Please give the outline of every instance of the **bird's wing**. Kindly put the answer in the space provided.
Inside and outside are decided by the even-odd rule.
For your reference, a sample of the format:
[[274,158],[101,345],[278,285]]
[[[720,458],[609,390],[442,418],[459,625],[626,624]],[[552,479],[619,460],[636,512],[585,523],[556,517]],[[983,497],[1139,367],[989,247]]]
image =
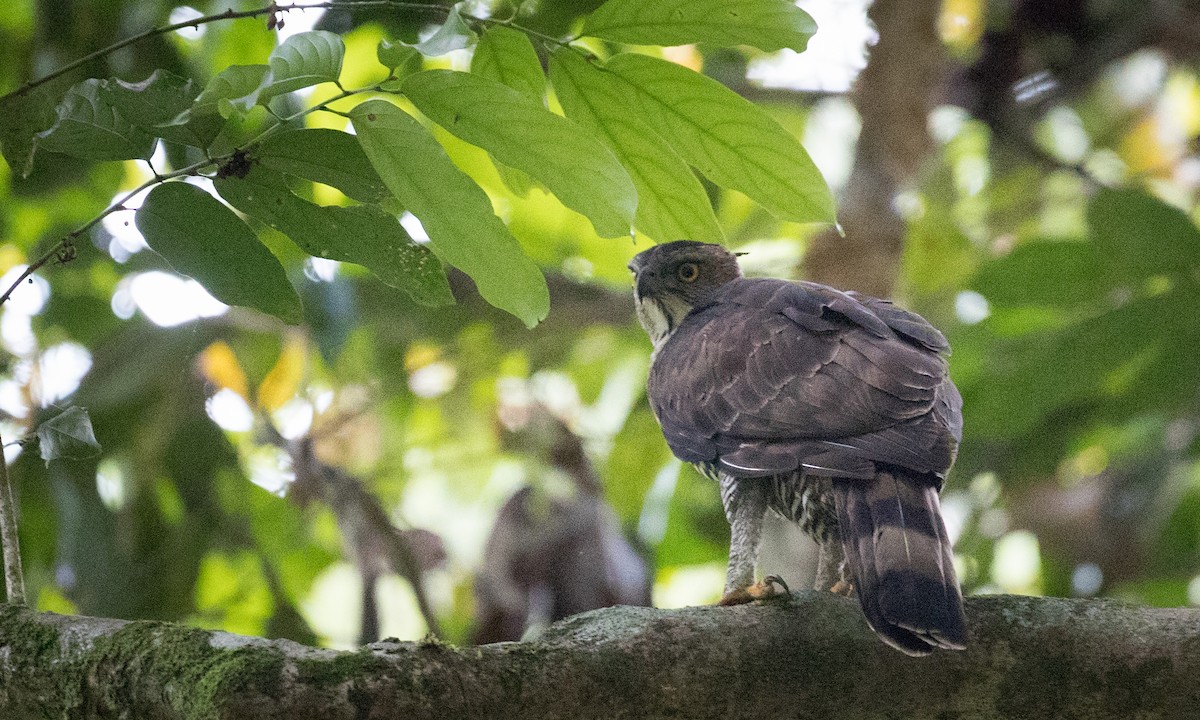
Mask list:
[[940,474],[948,467],[954,448],[947,449],[947,424],[935,408],[950,402],[946,361],[937,353],[946,340],[922,319],[888,304],[872,305],[823,285],[775,280],[736,280],[726,285],[712,304],[692,312],[658,353],[650,377],[650,399],[672,449],[684,460],[721,463],[731,473],[748,475],[787,471],[803,465],[851,477],[872,475],[877,461]]

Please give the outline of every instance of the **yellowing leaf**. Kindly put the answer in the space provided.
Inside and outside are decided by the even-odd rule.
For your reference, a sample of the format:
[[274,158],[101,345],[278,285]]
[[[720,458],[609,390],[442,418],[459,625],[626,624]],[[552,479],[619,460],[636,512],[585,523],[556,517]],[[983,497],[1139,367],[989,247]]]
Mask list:
[[216,341],[207,347],[199,356],[198,361],[200,373],[208,382],[221,389],[228,389],[236,393],[248,402],[250,401],[247,378],[232,348],[223,341]]
[[275,364],[264,379],[258,389],[258,406],[271,412],[277,410],[295,396],[303,379],[307,355],[307,345],[303,337],[297,334],[289,334]]

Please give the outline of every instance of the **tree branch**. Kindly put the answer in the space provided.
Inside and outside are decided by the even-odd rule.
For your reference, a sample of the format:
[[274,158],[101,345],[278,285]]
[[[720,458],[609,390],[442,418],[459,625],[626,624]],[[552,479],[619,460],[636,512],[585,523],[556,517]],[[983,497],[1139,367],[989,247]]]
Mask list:
[[0,715],[7,717],[70,717],[359,718],[533,717],[550,718],[682,717],[698,720],[733,717],[870,718],[1181,718],[1200,717],[1200,610],[1139,608],[1110,601],[991,596],[968,599],[971,639],[968,651],[910,659],[882,645],[867,628],[855,602],[828,594],[808,593],[765,606],[663,610],[622,607],[591,612],[556,624],[538,641],[457,649],[438,643],[379,642],[354,653],[312,649],[287,641],[270,641],[161,623],[121,621],[41,614],[17,607],[0,607]]

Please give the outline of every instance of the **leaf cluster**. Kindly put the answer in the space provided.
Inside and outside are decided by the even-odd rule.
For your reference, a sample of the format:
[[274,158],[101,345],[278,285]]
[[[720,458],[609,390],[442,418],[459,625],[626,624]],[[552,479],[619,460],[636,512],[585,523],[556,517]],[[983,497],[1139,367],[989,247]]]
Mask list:
[[[651,46],[701,42],[802,50],[816,27],[805,13],[784,0],[742,0],[731,4],[687,3],[646,4],[611,0],[585,20],[581,37],[567,41],[499,20],[468,15],[462,2],[446,10],[446,20],[422,42],[382,40],[375,55],[386,71],[376,83],[348,90],[341,85],[346,47],[340,35],[319,29],[290,36],[261,63],[231,65],[203,83],[160,69],[142,81],[88,79],[71,88],[57,105],[52,125],[36,132],[28,156],[22,143],[5,142],[6,157],[14,168],[27,169],[36,152],[58,153],[86,160],[149,160],[160,143],[180,147],[193,162],[172,172],[157,168],[135,222],[148,243],[174,270],[199,280],[219,301],[251,307],[292,324],[303,319],[302,305],[279,261],[260,241],[257,226],[278,230],[309,256],[359,264],[422,305],[452,302],[444,265],[466,272],[486,300],[533,327],[549,312],[549,294],[541,271],[494,210],[492,197],[450,158],[431,125],[489,153],[504,178],[519,195],[540,186],[587,219],[601,238],[640,233],[655,239],[724,240],[700,177],[745,194],[781,219],[832,223],[834,212],[830,191],[798,141],[763,110],[699,73],[649,55],[620,51],[603,61],[579,42],[584,38]],[[423,59],[466,49],[474,51],[470,71],[423,69]],[[301,185],[311,182],[339,189],[350,206],[317,204],[304,196]],[[289,114],[297,92],[330,82],[341,92]],[[353,132],[304,126],[303,120],[319,110],[346,117]],[[417,243],[397,220],[402,211],[416,217],[428,238]],[[549,110],[543,62],[549,62],[551,86],[566,115]],[[175,179],[210,171],[215,192]],[[0,113],[16,111],[17,102],[5,102]]]

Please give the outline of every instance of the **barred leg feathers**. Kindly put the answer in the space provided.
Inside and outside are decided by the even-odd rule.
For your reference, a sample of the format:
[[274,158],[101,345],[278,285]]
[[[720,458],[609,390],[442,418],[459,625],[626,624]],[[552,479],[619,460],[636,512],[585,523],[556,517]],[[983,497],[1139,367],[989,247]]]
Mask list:
[[961,593],[954,569],[952,551],[940,512],[937,489],[927,478],[898,471],[880,472],[874,480],[834,479],[833,484],[841,539],[861,606],[872,629],[887,643],[912,656],[927,655],[936,648],[964,650],[967,635]]

